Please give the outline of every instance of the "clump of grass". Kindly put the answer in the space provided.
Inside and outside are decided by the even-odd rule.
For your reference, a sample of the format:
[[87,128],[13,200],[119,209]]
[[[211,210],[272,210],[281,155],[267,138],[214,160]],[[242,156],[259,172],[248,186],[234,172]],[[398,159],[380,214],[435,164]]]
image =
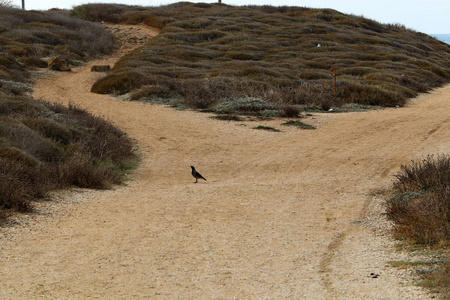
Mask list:
[[281,124],[281,125],[286,126],[294,126],[300,129],[308,130],[312,130],[316,129],[316,127],[312,125],[304,123],[305,122],[291,120],[286,122]]
[[260,130],[264,130],[274,132],[279,132],[281,131],[275,128],[261,125],[258,126],[253,128],[253,129]]
[[[450,262],[448,249],[450,238],[450,158],[447,154],[434,156],[430,155],[420,161],[412,161],[410,165],[403,165],[392,187],[392,195],[386,202],[386,215],[393,224],[393,233],[395,237],[412,244],[417,244],[431,249],[435,252],[442,252],[438,255],[431,254],[432,257],[442,257],[438,264],[434,261],[397,263],[401,266],[413,266],[422,279],[421,285],[425,287],[439,290],[445,299],[450,298]],[[417,269],[417,265],[433,265],[430,267]]]
[[68,107],[35,100],[24,96],[12,96],[0,92],[0,189],[2,193],[0,197],[0,217],[7,217],[10,211],[32,211],[32,201],[44,197],[52,189],[74,186],[101,189],[107,188],[111,185],[121,183],[125,177],[119,171],[138,161],[133,144],[126,134],[106,121],[72,105]]
[[[105,21],[108,17],[107,11],[123,22],[155,24],[161,31],[157,38],[118,61],[112,72],[118,74],[130,67],[146,76],[142,86],[149,85],[169,86],[167,79],[174,80],[169,90],[183,98],[186,106],[209,110],[231,98],[257,98],[277,106],[274,110],[280,110],[281,105],[303,105],[309,107],[337,107],[345,103],[390,107],[403,106],[409,98],[450,81],[448,62],[450,58],[450,46],[430,37],[399,26],[384,24],[358,16],[348,15],[332,10],[320,10],[298,7],[245,6],[241,7],[213,4],[204,5],[183,2],[171,5],[145,8],[121,6],[84,5],[73,9],[75,14],[90,20]],[[337,79],[337,93],[333,94],[333,73],[330,69],[336,69]],[[118,90],[113,84],[103,92],[113,93]],[[159,82],[154,80],[154,75],[158,75]]]
[[[24,71],[19,69],[24,66],[29,67],[46,67],[43,59],[52,56],[60,56],[71,62],[77,60],[86,60],[106,54],[112,53],[117,47],[117,42],[113,34],[104,29],[101,25],[78,19],[71,18],[57,11],[25,11],[15,8],[0,6],[0,38],[2,45],[1,65],[5,66],[9,70],[13,70],[18,80],[22,77]],[[2,73],[0,67],[0,78]],[[18,63],[19,59],[23,64]]]

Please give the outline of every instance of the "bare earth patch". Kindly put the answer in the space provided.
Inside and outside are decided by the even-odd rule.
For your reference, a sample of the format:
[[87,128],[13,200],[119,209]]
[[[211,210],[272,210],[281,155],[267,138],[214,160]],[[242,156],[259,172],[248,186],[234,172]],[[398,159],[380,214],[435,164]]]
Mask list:
[[[90,72],[92,64],[112,64],[124,51],[115,56],[40,80],[35,89],[35,97],[67,104],[71,102],[110,120],[136,140],[142,155],[142,164],[128,185],[107,191],[89,191],[79,190],[56,193],[55,201],[41,203],[41,213],[15,218],[18,224],[0,229],[0,299],[17,299],[63,298],[72,299],[324,299],[428,299],[434,296],[413,285],[411,273],[386,266],[387,261],[399,260],[406,255],[394,252],[394,243],[386,233],[387,222],[381,217],[380,199],[373,196],[374,191],[389,184],[401,164],[427,153],[449,153],[450,85],[420,97],[405,108],[342,114],[316,114],[304,122],[316,126],[317,130],[303,130],[281,125],[285,120],[249,122],[227,122],[211,119],[210,115],[133,102],[120,101],[109,96],[89,93],[92,83],[102,74]],[[194,165],[209,181],[194,184],[189,165]],[[251,128],[258,125],[274,127],[283,131],[275,133]],[[134,25],[147,35],[155,35],[156,31]]]

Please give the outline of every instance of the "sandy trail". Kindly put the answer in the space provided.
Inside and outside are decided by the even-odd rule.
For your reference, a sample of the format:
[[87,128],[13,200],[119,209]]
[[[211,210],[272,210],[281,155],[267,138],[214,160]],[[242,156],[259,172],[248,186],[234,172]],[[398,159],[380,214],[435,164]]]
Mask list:
[[[395,259],[391,241],[367,224],[374,199],[371,192],[388,184],[402,163],[429,153],[449,152],[450,140],[450,85],[419,97],[405,108],[356,113],[316,115],[306,122],[317,124],[318,129],[310,131],[281,127],[282,120],[267,121],[263,124],[283,129],[281,133],[252,130],[256,123],[216,121],[205,114],[119,100],[89,92],[91,85],[101,74],[89,72],[91,64],[67,73],[60,73],[39,81],[35,89],[35,97],[67,104],[72,102],[110,120],[136,140],[143,157],[142,164],[127,186],[108,191],[92,191],[69,195],[75,204],[61,213],[44,218],[37,217],[33,224],[20,229],[4,228],[4,232],[13,233],[14,237],[3,235],[0,260],[0,299],[7,299],[246,299],[429,299],[429,294],[411,285],[409,274],[386,267],[386,262]],[[189,165],[194,165],[209,181],[193,184]],[[113,63],[117,57],[94,63]],[[381,275],[375,279],[369,277],[371,271]]]

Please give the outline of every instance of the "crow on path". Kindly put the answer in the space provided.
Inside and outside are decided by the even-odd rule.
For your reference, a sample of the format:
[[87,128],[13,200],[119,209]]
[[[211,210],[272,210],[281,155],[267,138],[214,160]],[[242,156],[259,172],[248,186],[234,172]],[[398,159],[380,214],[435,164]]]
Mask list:
[[208,181],[198,172],[197,172],[195,168],[193,167],[195,166],[191,166],[192,171],[192,175],[195,179],[195,182],[193,183],[197,183],[198,178],[199,179],[204,179],[202,180]]

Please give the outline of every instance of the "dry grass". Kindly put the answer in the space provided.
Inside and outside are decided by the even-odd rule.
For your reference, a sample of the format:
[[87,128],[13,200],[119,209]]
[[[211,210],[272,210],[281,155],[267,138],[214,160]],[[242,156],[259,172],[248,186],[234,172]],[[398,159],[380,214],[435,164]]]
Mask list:
[[0,6],[0,191],[0,220],[6,218],[13,211],[29,211],[33,209],[32,201],[46,196],[51,189],[75,186],[102,189],[121,182],[125,176],[120,172],[137,161],[131,141],[124,133],[107,122],[85,111],[73,106],[66,107],[35,100],[26,95],[31,91],[32,83],[31,70],[37,68],[46,68],[48,56],[58,55],[73,63],[79,60],[87,60],[110,52],[116,48],[116,39],[99,25],[66,16],[59,12],[24,11],[8,7]]
[[[450,254],[449,249],[450,243],[450,156],[446,155],[429,156],[422,160],[413,162],[409,165],[402,167],[392,188],[392,195],[386,202],[386,215],[393,223],[393,233],[396,238],[403,240],[410,244],[417,245],[421,248],[426,247],[426,251],[420,251],[434,263],[429,267],[416,268],[416,262],[408,262],[408,267],[412,265],[422,279],[421,285],[435,291],[439,291],[444,299],[450,299]],[[433,249],[430,254],[429,248]]]
[[[326,9],[312,9],[297,7],[246,6],[241,7],[213,4],[180,3],[157,7],[139,7],[95,4],[76,7],[73,12],[77,16],[96,21],[106,21],[107,16],[101,12],[111,11],[116,22],[153,24],[162,29],[160,35],[149,43],[120,60],[112,70],[112,74],[120,74],[131,69],[145,77],[142,83],[134,84],[127,90],[122,90],[120,80],[113,84],[110,77],[98,80],[95,87],[104,92],[113,93],[119,90],[125,93],[133,88],[134,100],[151,96],[148,86],[154,85],[161,89],[169,89],[172,93],[166,97],[179,97],[185,100],[185,105],[196,108],[210,108],[230,98],[258,98],[276,105],[285,104],[303,105],[320,108],[335,107],[348,103],[378,106],[403,106],[409,98],[450,81],[450,46],[424,34],[415,32],[397,24],[382,24],[375,21]],[[337,95],[333,94],[332,68],[337,70]],[[141,87],[146,89],[146,93],[138,93]],[[204,92],[204,98],[198,98]]]

